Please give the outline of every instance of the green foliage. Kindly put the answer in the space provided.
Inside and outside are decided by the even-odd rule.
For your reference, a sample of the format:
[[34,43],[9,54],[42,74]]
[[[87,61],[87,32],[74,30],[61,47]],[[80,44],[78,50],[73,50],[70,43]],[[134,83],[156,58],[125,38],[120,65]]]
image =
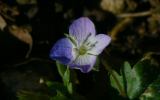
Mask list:
[[72,93],[72,83],[70,83],[70,73],[69,68],[65,67],[67,66],[62,65],[57,62],[58,64],[57,63],[58,67],[57,68],[60,74],[61,77],[62,75],[63,81],[65,83],[62,83],[54,81],[49,81],[45,82],[48,87],[49,93],[44,93],[32,91],[22,91],[17,93],[17,96],[18,100],[68,100],[65,98],[70,98],[70,94],[68,93]]
[[125,78],[128,80],[127,83],[127,93],[130,99],[133,99],[141,95],[148,85],[157,77],[158,73],[156,70],[157,70],[152,64],[150,60],[146,59],[139,61],[138,63],[134,65],[132,70],[131,73],[129,73],[130,76]]
[[58,72],[61,77],[63,77],[64,74],[66,70],[66,66],[62,64],[57,61],[56,60],[56,64]]
[[[111,81],[111,85],[119,91],[122,96],[129,96],[127,97],[130,99],[134,99],[139,97],[137,96],[140,96],[147,87],[154,79],[158,74],[156,70],[152,65],[150,61],[151,60],[146,59],[142,59],[144,60],[141,60],[131,68],[131,65],[127,62],[124,63],[124,66],[122,70],[121,68],[121,75],[120,75],[114,71],[112,72],[110,77]],[[125,95],[124,94],[123,92],[125,91]]]
[[70,80],[70,72],[68,66],[67,68],[62,78],[63,78],[64,85],[67,86]]
[[69,84],[68,82],[67,88],[69,93],[72,94],[73,92],[73,86],[71,82]]
[[64,74],[63,78],[64,86],[66,86],[66,88],[67,88],[69,93],[72,94],[73,91],[72,84],[70,81],[70,71],[68,66]]
[[51,98],[50,100],[69,100],[66,96],[59,91],[57,91],[57,95]]
[[67,89],[70,94],[72,94],[73,91],[72,84],[70,81],[70,72],[69,67],[67,67],[63,65],[58,62],[56,62],[57,68],[59,73],[62,78],[64,85]]
[[18,100],[50,100],[50,97],[49,96],[42,93],[38,93],[25,91],[22,91],[17,94]]
[[67,96],[68,92],[66,88],[63,84],[58,82],[53,82],[50,81],[46,82],[46,83],[49,89],[53,94],[53,96],[56,92],[57,94],[57,90],[58,91],[64,94],[65,96],[66,94]]
[[24,91],[20,92],[17,94],[18,100],[69,100],[67,96],[68,96],[68,91],[65,86],[61,83],[57,82],[51,82],[50,81],[46,82],[46,83],[51,93],[51,95],[46,95],[42,93],[32,92],[28,91]]
[[[122,96],[122,94],[125,90],[123,89],[125,89],[124,86],[123,82],[124,84],[123,80],[124,81],[122,76],[117,73],[117,72],[113,70],[111,75],[110,76],[111,86],[118,90],[119,94],[120,92]],[[117,85],[117,83],[118,83],[118,84]]]
[[[47,83],[47,87],[48,86],[50,91],[53,92],[54,92],[53,94],[51,98],[50,96],[50,100],[86,100],[84,97],[76,93],[73,93],[72,87],[72,83],[70,82],[67,87],[65,86],[64,85],[64,84],[57,82],[52,82],[48,81]],[[56,94],[54,94],[55,92],[56,92]],[[45,98],[44,100],[46,100]]]
[[140,100],[160,100],[160,74],[159,76],[153,83],[148,86],[144,93],[140,96]]

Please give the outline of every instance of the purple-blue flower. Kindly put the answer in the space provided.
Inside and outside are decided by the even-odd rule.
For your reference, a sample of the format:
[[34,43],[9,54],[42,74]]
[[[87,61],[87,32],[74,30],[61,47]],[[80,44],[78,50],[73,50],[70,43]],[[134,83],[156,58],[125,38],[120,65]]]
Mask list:
[[58,61],[63,64],[68,65],[70,68],[75,69],[79,69],[81,72],[86,73],[90,71],[93,67],[96,61],[97,56],[101,53],[106,46],[110,44],[111,39],[108,35],[102,34],[100,34],[96,35],[96,32],[95,27],[93,23],[89,18],[85,17],[82,17],[74,21],[73,22],[70,26],[69,29],[69,34],[66,34],[66,38],[63,38],[56,42],[52,49],[51,48],[50,57],[53,59]]

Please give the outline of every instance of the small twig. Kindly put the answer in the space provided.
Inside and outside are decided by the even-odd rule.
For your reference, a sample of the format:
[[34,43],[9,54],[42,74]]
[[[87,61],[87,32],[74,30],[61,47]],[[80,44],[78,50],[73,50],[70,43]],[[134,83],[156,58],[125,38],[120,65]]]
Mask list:
[[29,48],[26,54],[25,58],[29,58],[29,56],[31,53],[33,45],[33,41],[29,46]]
[[151,15],[153,12],[152,10],[148,11],[135,13],[131,13],[121,14],[117,16],[120,18],[133,17],[142,17]]
[[110,33],[109,33],[112,39],[112,41],[114,41],[118,38],[116,38],[118,33],[123,30],[124,30],[125,26],[126,26],[131,23],[133,19],[131,18],[127,18],[129,17],[126,18],[121,21],[112,29]]
[[125,19],[123,19],[114,27],[110,33],[112,40],[115,41],[118,33],[121,31],[123,31],[125,27],[126,26],[132,22],[134,17],[141,17],[148,16],[153,14],[154,10],[150,10],[148,11],[135,13],[131,13],[121,14],[116,17],[123,18]]
[[39,58],[29,58],[31,59],[26,59],[25,61],[12,65],[15,66],[19,66],[27,64],[33,61],[41,61],[46,62],[53,63],[53,62],[47,59]]
[[0,12],[1,15],[5,17],[3,18],[5,18],[13,22],[15,22],[15,19],[2,12]]

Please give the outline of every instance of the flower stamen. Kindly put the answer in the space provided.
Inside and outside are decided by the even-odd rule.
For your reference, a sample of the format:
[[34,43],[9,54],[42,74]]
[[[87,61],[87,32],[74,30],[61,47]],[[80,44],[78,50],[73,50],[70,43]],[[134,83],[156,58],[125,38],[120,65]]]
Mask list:
[[97,40],[96,42],[90,45],[88,51],[92,49],[94,47],[95,47],[98,42]]
[[76,46],[77,46],[77,43],[74,37],[67,34],[63,34]]
[[90,33],[89,33],[86,38],[83,42],[83,44],[87,41],[92,34]]

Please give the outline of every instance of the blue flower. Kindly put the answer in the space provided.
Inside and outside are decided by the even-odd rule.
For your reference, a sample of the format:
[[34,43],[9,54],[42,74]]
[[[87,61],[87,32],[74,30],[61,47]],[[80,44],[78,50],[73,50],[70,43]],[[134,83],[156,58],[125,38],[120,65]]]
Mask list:
[[90,71],[93,67],[96,61],[97,56],[101,53],[106,46],[110,44],[111,39],[110,37],[104,34],[100,34],[96,35],[96,32],[95,27],[93,23],[89,18],[85,17],[82,17],[74,21],[73,22],[70,26],[69,29],[69,34],[70,35],[66,34],[66,38],[63,38],[56,42],[52,49],[51,50],[50,55],[51,59],[56,60],[63,64],[68,65],[70,68],[75,69],[79,69],[81,72],[86,73]]

